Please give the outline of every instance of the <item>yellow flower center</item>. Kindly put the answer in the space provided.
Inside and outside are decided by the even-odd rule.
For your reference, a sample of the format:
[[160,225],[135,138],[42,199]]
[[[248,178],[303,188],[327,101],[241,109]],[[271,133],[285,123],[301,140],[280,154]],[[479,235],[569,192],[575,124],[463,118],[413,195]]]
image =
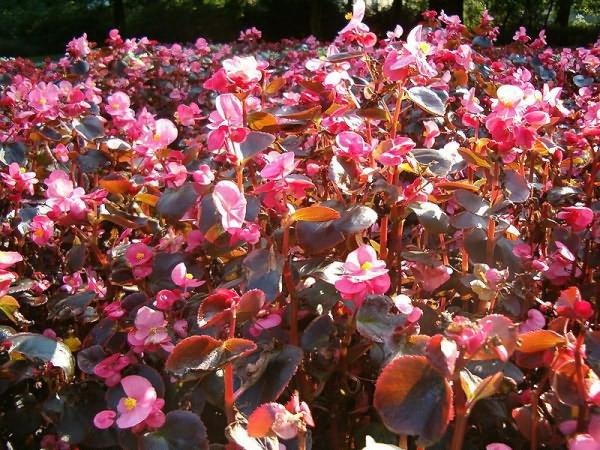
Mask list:
[[129,411],[133,410],[136,406],[137,405],[137,401],[136,399],[131,397],[127,397],[123,402],[124,405],[127,410]]
[[44,234],[44,230],[41,228],[37,228],[39,229],[35,230],[34,234],[38,237],[42,237]]
[[157,133],[158,134],[154,134],[153,139],[154,141],[159,142],[161,140],[161,136]]
[[368,262],[364,262],[361,266],[361,269],[366,271],[372,268],[372,263],[367,261]]
[[38,101],[39,104],[41,105],[45,105],[47,103],[47,99],[43,98],[40,98]]
[[118,109],[122,106],[118,103],[113,103],[112,105],[111,103],[111,107],[114,109]]
[[144,257],[145,256],[143,252],[138,252],[137,254],[136,252],[135,258],[139,261],[143,259]]
[[431,47],[429,46],[431,45],[426,42],[420,42],[418,45],[419,50],[423,53],[425,54],[429,53]]
[[186,273],[185,278],[189,280],[193,279],[193,274],[189,273]]
[[26,168],[22,167],[20,167],[19,172],[20,170],[20,174],[21,172],[22,174],[26,172]]
[[351,20],[353,16],[351,12],[347,12],[345,15],[345,19],[349,21]]

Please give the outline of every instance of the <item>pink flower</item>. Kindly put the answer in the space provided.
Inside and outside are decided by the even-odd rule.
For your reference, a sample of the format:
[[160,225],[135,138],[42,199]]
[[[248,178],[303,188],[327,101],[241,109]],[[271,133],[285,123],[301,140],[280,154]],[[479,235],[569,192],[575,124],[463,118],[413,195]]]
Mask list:
[[376,150],[376,159],[385,166],[395,166],[401,164],[404,159],[404,156],[412,150],[416,145],[414,141],[407,137],[399,136],[392,140],[383,141]]
[[129,246],[125,253],[125,258],[132,268],[133,275],[137,279],[145,278],[147,276],[152,272],[152,266],[151,262],[153,255],[152,249],[143,243],[136,243]]
[[178,105],[177,109],[176,116],[180,123],[185,126],[191,126],[195,125],[195,121],[200,118],[200,109],[196,103],[192,103],[188,106],[183,104]]
[[267,163],[260,173],[263,178],[270,180],[282,179],[293,172],[296,166],[294,159],[295,156],[293,152],[280,153],[273,151],[264,156],[267,161]]
[[368,156],[371,150],[369,146],[365,142],[362,136],[352,131],[346,131],[339,133],[336,137],[336,146],[334,149],[334,153],[339,156],[347,157],[357,161]]
[[205,164],[201,164],[192,174],[192,177],[194,181],[200,184],[205,186],[211,184],[215,177],[213,172],[209,166]]
[[171,309],[174,303],[180,299],[181,295],[173,291],[164,289],[157,293],[154,302],[154,306],[161,310],[166,311]]
[[225,139],[228,135],[233,142],[244,142],[249,131],[244,126],[243,107],[241,102],[234,94],[223,94],[218,96],[215,102],[216,110],[209,115],[209,121],[208,128],[211,130],[207,137],[207,142],[209,150],[217,150],[222,148],[225,143]]
[[135,352],[140,353],[145,350],[151,351],[155,351],[161,348],[169,352],[173,349],[173,345],[170,341],[166,326],[167,323],[162,312],[154,310],[146,306],[139,308],[136,314],[135,325],[135,329],[129,332],[128,337],[128,342],[132,345]]
[[424,146],[427,148],[431,148],[435,142],[435,138],[440,135],[440,131],[435,121],[425,121],[423,122],[425,129],[423,134],[424,138]]
[[163,425],[165,421],[165,417],[161,410],[164,405],[164,400],[157,398],[156,391],[150,382],[145,378],[138,375],[131,375],[121,379],[121,385],[127,397],[121,398],[117,406],[117,413],[110,410],[101,411],[94,418],[94,423],[97,428],[104,429],[109,428],[114,422],[116,417],[116,423],[119,428],[124,429],[131,428],[145,422],[145,424],[153,428],[157,428]]
[[17,280],[17,275],[14,273],[0,268],[0,297],[1,297],[7,294],[9,289],[10,285]]
[[271,312],[263,311],[267,315],[261,316],[262,310],[259,314],[259,318],[253,321],[248,331],[254,337],[258,337],[265,330],[276,327],[280,325],[282,321],[281,312]]
[[45,181],[47,188],[46,193],[47,201],[47,205],[59,213],[73,213],[76,218],[82,218],[86,209],[86,205],[82,198],[85,194],[84,189],[79,187],[75,188],[72,182],[67,174],[61,170],[54,170]]
[[224,180],[216,183],[213,193],[213,199],[216,209],[220,213],[222,226],[227,231],[242,228],[245,219],[247,202],[245,197],[239,190],[236,184],[228,180]]
[[94,367],[94,374],[104,379],[107,386],[111,387],[117,385],[121,379],[121,371],[130,364],[130,358],[119,353],[116,353],[109,356],[103,360]]
[[180,187],[184,184],[187,179],[188,174],[187,169],[184,165],[177,162],[168,162],[166,165],[167,173],[163,175],[163,179],[168,187],[174,188]]
[[523,43],[527,43],[531,38],[527,35],[527,32],[525,27],[521,26],[518,31],[517,31],[513,37],[513,40],[519,42]]
[[390,278],[384,260],[378,260],[375,250],[371,246],[363,245],[348,255],[346,261],[343,266],[344,270],[344,274],[335,283],[335,287],[341,294],[344,299],[351,300],[359,306],[367,295],[372,294],[384,294],[390,287]]
[[592,222],[594,218],[594,214],[592,210],[586,207],[581,207],[574,206],[570,207],[565,207],[557,214],[557,218],[565,220],[574,232],[584,231]]
[[368,26],[362,22],[364,18],[366,7],[364,0],[355,0],[353,7],[353,11],[349,22],[339,33],[341,40],[347,42],[356,42],[360,45],[367,48],[372,47],[376,44],[377,38],[375,34],[370,31]]
[[55,84],[41,82],[33,89],[32,89],[28,95],[28,101],[32,108],[38,112],[43,113],[47,112],[53,109],[58,102],[59,89]]
[[431,266],[420,263],[413,263],[411,266],[411,270],[417,281],[425,291],[430,292],[434,291],[450,279],[450,277],[453,272],[451,268],[444,265]]
[[168,119],[160,119],[156,121],[155,126],[154,133],[152,137],[152,141],[160,148],[168,147],[171,143],[175,141],[178,135],[177,127]]
[[17,163],[11,163],[8,168],[8,174],[2,173],[1,175],[4,182],[9,188],[17,193],[27,192],[32,196],[34,193],[34,185],[38,183],[35,172],[27,172],[25,168],[20,167]]
[[119,91],[111,95],[107,98],[107,102],[106,111],[112,116],[116,116],[118,117],[128,115],[129,111],[130,103],[130,99],[128,95],[123,92]]
[[407,37],[407,42],[403,45],[403,49],[399,55],[395,55],[392,62],[387,65],[387,72],[392,73],[408,66],[412,64],[416,64],[417,69],[420,74],[427,77],[432,77],[437,75],[437,70],[427,61],[427,57],[432,53],[432,47],[425,39],[423,35],[423,29],[422,25],[418,25],[410,31]]
[[512,447],[502,443],[492,443],[487,445],[485,450],[512,450]]
[[57,160],[63,163],[66,163],[69,159],[69,152],[67,148],[64,144],[58,144],[52,151]]
[[32,220],[30,224],[30,228],[31,236],[32,241],[39,246],[43,246],[47,245],[50,240],[53,236],[54,230],[54,222],[46,216],[36,215]]
[[23,258],[21,254],[17,252],[7,251],[0,251],[0,269],[6,269],[18,262],[23,261]]
[[186,265],[183,262],[176,265],[172,271],[171,278],[174,284],[185,289],[194,288],[200,286],[206,282],[204,281],[195,279],[193,275],[187,271]]
[[418,321],[421,317],[423,313],[421,309],[412,305],[412,302],[409,296],[402,294],[391,297],[396,307],[402,314],[406,315],[409,323],[413,323]]
[[519,333],[524,333],[541,329],[545,326],[546,320],[543,314],[539,310],[535,309],[528,309],[527,319],[518,326]]
[[562,290],[559,298],[556,302],[554,306],[557,314],[560,316],[576,319],[585,320],[589,319],[594,313],[592,305],[589,301],[582,300],[580,292],[578,288],[573,286],[563,290]]
[[116,320],[124,316],[126,312],[122,307],[120,301],[116,301],[110,303],[104,307],[103,312],[107,317]]
[[254,56],[249,56],[243,57],[235,56],[230,59],[223,60],[222,65],[228,79],[242,87],[245,87],[251,84],[259,82],[262,77],[262,73],[259,69],[259,65]]

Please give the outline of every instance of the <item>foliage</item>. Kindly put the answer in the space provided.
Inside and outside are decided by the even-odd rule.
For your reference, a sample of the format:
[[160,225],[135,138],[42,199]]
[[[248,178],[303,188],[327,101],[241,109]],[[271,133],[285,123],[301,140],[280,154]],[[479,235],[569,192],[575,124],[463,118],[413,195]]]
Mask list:
[[379,40],[365,23],[365,4],[359,0],[335,40],[323,45],[314,38],[263,43],[258,28],[246,29],[235,43],[214,45],[200,38],[193,45],[163,44],[143,38],[124,40],[115,29],[101,47],[84,36],[71,40],[62,59],[37,66],[22,58],[0,61],[0,207],[2,234],[0,270],[0,436],[11,448],[242,449],[449,448],[597,448],[600,422],[600,337],[598,330],[600,230],[600,42],[576,49],[554,49],[521,26],[509,46],[494,46],[499,31],[485,10],[471,31],[455,16],[426,11],[420,24],[405,34],[399,26]]

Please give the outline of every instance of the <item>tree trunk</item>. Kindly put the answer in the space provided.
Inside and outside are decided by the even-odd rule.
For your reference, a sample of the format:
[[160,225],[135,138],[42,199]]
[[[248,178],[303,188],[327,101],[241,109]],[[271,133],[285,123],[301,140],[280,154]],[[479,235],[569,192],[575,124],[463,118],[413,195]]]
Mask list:
[[444,10],[447,15],[459,15],[462,19],[463,13],[463,0],[429,0],[429,8],[438,11]]
[[569,19],[571,11],[571,8],[573,4],[573,0],[558,0],[557,15],[556,14],[555,24],[566,28],[569,24]]
[[112,0],[113,12],[113,18],[115,27],[119,29],[122,32],[125,25],[125,15],[124,0]]

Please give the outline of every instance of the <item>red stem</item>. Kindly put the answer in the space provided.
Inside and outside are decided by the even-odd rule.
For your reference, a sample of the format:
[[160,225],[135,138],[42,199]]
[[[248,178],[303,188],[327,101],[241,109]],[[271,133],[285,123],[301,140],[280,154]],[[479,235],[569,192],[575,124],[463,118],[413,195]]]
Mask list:
[[[224,397],[226,417],[229,424],[233,423],[235,419],[234,402],[234,373],[232,363],[227,363],[224,368]],[[235,338],[236,318],[236,313],[235,306],[232,306],[229,327],[228,338]]]

